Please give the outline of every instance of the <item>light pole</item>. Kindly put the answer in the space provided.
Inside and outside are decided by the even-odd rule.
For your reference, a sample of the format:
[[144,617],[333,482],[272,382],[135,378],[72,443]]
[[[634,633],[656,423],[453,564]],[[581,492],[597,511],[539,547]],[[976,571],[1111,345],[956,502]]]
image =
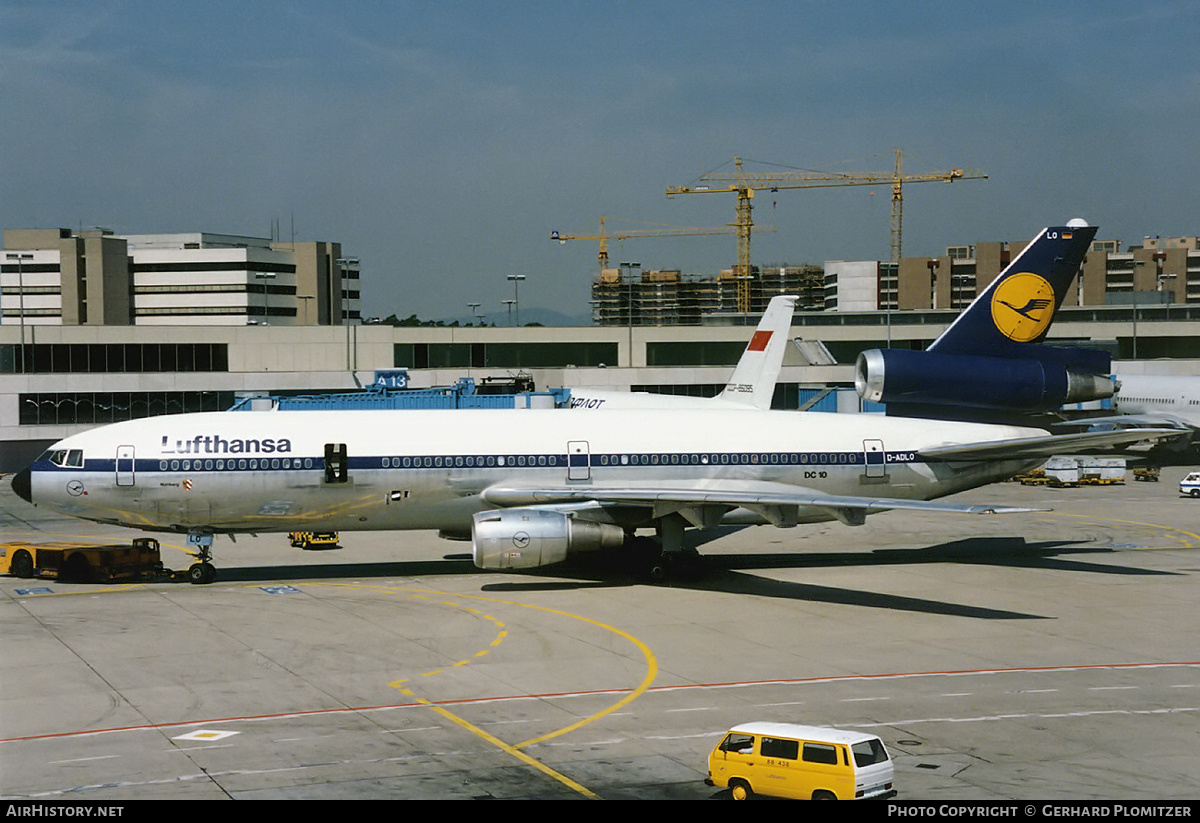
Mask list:
[[627,326],[632,327],[633,323],[632,316],[633,291],[632,280],[632,262],[620,262],[618,267],[619,273],[618,289],[624,291],[623,295],[618,292],[618,305],[617,322],[620,320],[622,298],[624,301],[624,312],[626,316]]
[[515,322],[518,327],[519,325],[519,283],[525,280],[526,276],[522,274],[507,275],[507,280],[513,282],[514,286],[514,297],[513,302],[515,309]]
[[19,369],[24,373],[25,333],[24,297],[23,276],[23,261],[33,259],[32,253],[6,253],[6,259],[17,260],[20,337],[21,356]]
[[[1157,289],[1160,293],[1165,291],[1163,287],[1165,280],[1174,279],[1178,276],[1173,273],[1164,274],[1160,272],[1157,276]],[[1173,300],[1173,293],[1167,291],[1167,296],[1165,300],[1159,299],[1167,307],[1165,312],[1166,318],[1169,322],[1169,308]]]
[[898,276],[899,262],[879,263],[882,273],[885,265],[888,273],[886,277],[881,276],[882,286],[880,290],[885,311],[886,339],[886,347],[891,349],[891,328],[892,320],[891,316],[893,307],[892,294],[892,283],[896,285],[898,299]]
[[479,314],[478,309],[482,304],[478,302],[473,302],[467,304],[470,309],[475,320],[481,320],[483,316]]
[[1136,360],[1138,356],[1137,331],[1138,311],[1137,266],[1145,266],[1145,261],[1134,260],[1133,264],[1132,277],[1132,284],[1133,288],[1132,297],[1132,307],[1133,311],[1132,326],[1132,359]]
[[[330,296],[329,303],[331,324],[334,324],[333,309],[335,302],[339,307],[339,322],[345,324],[349,318],[349,310],[346,304],[347,281],[351,272],[357,275],[360,269],[360,259],[356,257],[344,257],[335,259],[338,269],[338,283],[330,285]],[[336,296],[332,291],[336,287]]]
[[951,277],[951,303],[950,308],[955,309],[959,309],[963,308],[964,296],[964,292],[967,288],[967,284],[973,280],[973,276],[968,274],[953,274]]
[[507,306],[508,312],[508,324],[511,328],[512,324],[512,319],[513,307],[516,301],[511,299],[501,301]]
[[309,309],[310,301],[314,300],[316,295],[297,295],[297,299],[303,302],[303,325],[310,325],[309,316]]
[[262,325],[269,325],[268,290],[265,280],[274,279],[276,275],[272,272],[254,272],[254,278],[262,284],[264,297],[263,304],[264,313]]
[[938,308],[937,303],[937,278],[936,271],[940,265],[940,261],[935,258],[930,258],[926,264],[930,274],[931,304],[931,308],[935,310]]
[[[621,262],[619,266],[621,285],[625,286],[625,311],[627,323],[630,330],[635,323],[635,312],[634,308],[635,302],[642,303],[637,298],[636,289],[637,283],[640,278],[641,262]],[[637,325],[644,325],[644,320],[639,310],[637,318]]]

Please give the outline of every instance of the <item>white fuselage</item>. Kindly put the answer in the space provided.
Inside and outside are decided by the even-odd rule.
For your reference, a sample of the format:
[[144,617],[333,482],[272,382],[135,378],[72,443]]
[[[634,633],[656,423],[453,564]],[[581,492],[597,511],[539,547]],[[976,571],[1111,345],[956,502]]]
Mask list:
[[[1039,429],[855,415],[757,411],[614,411],[601,415],[582,415],[556,410],[459,410],[451,411],[283,411],[202,413],[159,417],[104,426],[60,441],[31,467],[32,502],[81,518],[148,529],[232,532],[323,530],[435,529],[466,535],[474,513],[494,507],[480,495],[490,487],[657,487],[712,483],[771,481],[830,494],[928,500],[1005,478],[1028,465],[1028,461],[926,463],[917,456],[919,448],[1043,435]],[[828,511],[800,511],[800,521],[828,519]]]
[[1182,376],[1117,375],[1119,388],[1112,401],[1113,410],[1122,415],[1160,416],[1165,420],[1171,420],[1200,429],[1200,377]]
[[681,395],[669,395],[645,392],[591,389],[574,389],[570,391],[569,408],[573,410],[664,410],[668,409],[683,410],[743,410],[755,407],[746,404],[727,400],[722,397],[696,397]]

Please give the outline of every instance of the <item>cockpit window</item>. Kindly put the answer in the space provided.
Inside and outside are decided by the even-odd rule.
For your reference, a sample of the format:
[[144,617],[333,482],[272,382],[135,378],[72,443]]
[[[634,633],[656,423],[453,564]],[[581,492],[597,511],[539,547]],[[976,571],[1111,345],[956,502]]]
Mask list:
[[42,459],[46,459],[55,464],[61,467],[82,468],[84,464],[82,449],[59,449],[49,451],[42,455]]

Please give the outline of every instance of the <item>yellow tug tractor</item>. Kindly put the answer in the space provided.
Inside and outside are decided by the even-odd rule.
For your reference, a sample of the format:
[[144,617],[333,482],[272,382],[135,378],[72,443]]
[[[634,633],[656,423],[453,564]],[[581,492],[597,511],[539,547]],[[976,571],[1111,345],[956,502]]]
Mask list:
[[18,578],[58,579],[64,582],[104,582],[122,580],[137,580],[158,578],[176,579],[176,573],[163,568],[159,542],[152,538],[136,538],[129,544],[81,544],[74,542],[52,542],[42,543],[12,542],[0,544],[0,573],[6,573]]
[[288,538],[292,547],[300,548],[306,550],[312,550],[334,548],[338,547],[339,536],[338,532],[289,532]]

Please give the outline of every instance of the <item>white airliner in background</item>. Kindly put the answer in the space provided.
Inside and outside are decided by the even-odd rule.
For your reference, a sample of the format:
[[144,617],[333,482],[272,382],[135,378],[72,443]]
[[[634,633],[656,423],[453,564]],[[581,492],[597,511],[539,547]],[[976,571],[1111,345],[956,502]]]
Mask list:
[[1143,429],[1056,435],[1034,428],[863,415],[726,409],[652,410],[578,414],[558,410],[278,411],[196,413],[154,417],[104,426],[60,440],[13,479],[13,490],[26,501],[83,519],[147,530],[185,533],[199,560],[188,572],[195,583],[213,580],[212,535],[267,532],[423,529],[472,540],[475,565],[494,570],[526,569],[563,561],[571,554],[619,547],[639,529],[655,529],[663,546],[655,571],[695,552],[684,545],[686,529],[769,523],[781,527],[833,519],[856,526],[869,514],[896,508],[971,513],[1021,510],[943,502],[934,499],[1010,477],[1053,454],[1150,439],[1171,430]]
[[1112,401],[1113,410],[1126,418],[1126,422],[1140,422],[1155,425],[1172,425],[1200,431],[1200,377],[1188,376],[1162,376],[1117,374],[1116,378],[1119,385]]
[[1200,377],[1191,376],[1143,375],[1116,374],[1117,389],[1112,398],[1113,415],[1076,422],[1087,422],[1094,425],[1173,427],[1179,436],[1161,441],[1159,448],[1175,455],[1166,459],[1175,460],[1194,450],[1200,430]]
[[765,410],[770,408],[785,352],[797,297],[792,295],[780,295],[770,300],[757,328],[723,391],[714,398],[701,398],[650,393],[592,389],[570,389],[570,408],[592,410],[633,409],[735,409],[754,408]]

